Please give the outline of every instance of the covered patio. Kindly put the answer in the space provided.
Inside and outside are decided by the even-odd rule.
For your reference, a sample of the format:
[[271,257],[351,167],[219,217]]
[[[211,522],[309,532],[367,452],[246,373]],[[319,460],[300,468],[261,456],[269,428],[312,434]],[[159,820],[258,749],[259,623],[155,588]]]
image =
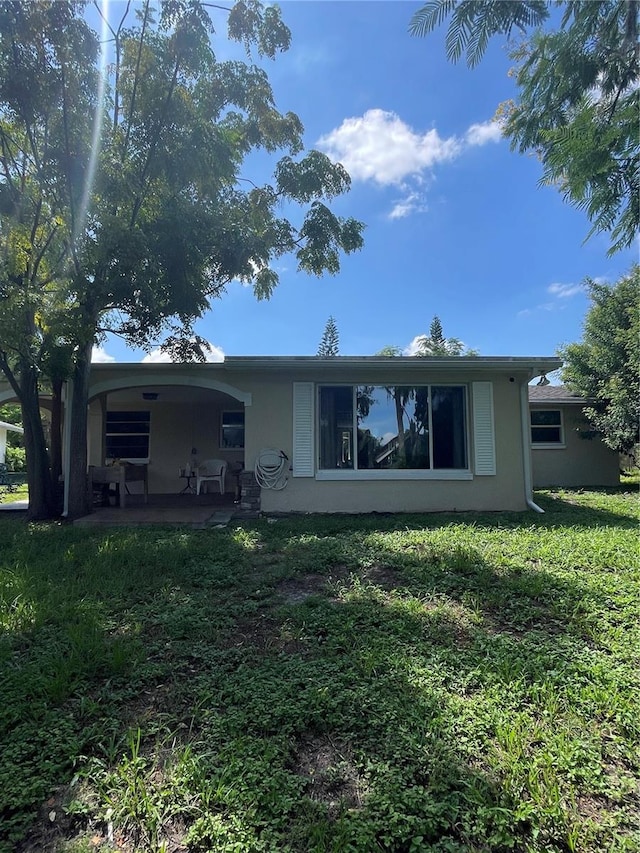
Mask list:
[[[90,394],[88,434],[89,483],[93,486],[93,513],[77,522],[81,524],[208,523],[215,513],[233,514],[240,509],[240,476],[244,468],[244,406],[251,396],[198,370],[177,365],[163,365],[162,373],[154,366],[132,370],[130,365],[110,365],[100,372]],[[101,506],[100,489],[104,499],[108,494],[114,506]],[[215,472],[215,466],[223,466],[222,478],[205,476]]]

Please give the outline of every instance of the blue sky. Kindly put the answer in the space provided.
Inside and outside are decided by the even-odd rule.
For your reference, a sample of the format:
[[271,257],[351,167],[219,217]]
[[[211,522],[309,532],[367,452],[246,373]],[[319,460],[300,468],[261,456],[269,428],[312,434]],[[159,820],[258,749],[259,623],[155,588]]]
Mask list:
[[[560,345],[579,339],[588,301],[580,284],[585,276],[614,282],[637,258],[637,247],[608,259],[606,234],[582,243],[590,227],[585,215],[563,201],[557,189],[537,186],[542,172],[535,157],[512,152],[491,121],[497,105],[515,95],[504,37],[494,39],[481,65],[473,70],[446,61],[443,28],[424,39],[409,36],[408,25],[420,2],[284,1],[281,14],[293,33],[291,50],[266,64],[279,110],[296,112],[304,123],[306,148],[319,148],[344,164],[352,176],[352,191],[331,204],[336,213],[366,222],[364,249],[343,259],[341,273],[317,279],[297,272],[294,259],[283,258],[277,265],[281,281],[270,301],[257,302],[250,288],[233,283],[195,328],[213,346],[212,360],[228,355],[314,355],[329,315],[337,321],[342,355],[371,355],[389,344],[409,351],[414,337],[426,333],[435,313],[441,318],[445,335],[459,338],[482,355],[552,355]],[[95,360],[140,361],[146,353],[126,349],[120,340],[105,340]],[[267,158],[256,157],[246,164],[245,176],[258,183],[269,179]],[[220,59],[237,53],[224,40],[215,44]],[[121,7],[112,2],[110,16]]]

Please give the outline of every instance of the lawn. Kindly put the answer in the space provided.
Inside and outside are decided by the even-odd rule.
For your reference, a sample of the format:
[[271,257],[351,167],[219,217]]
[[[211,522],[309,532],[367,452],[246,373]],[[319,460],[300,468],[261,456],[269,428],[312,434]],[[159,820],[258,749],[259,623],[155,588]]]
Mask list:
[[636,491],[538,493],[547,514],[300,517],[253,521],[218,530],[156,529],[93,530],[0,517],[0,850],[5,851],[336,851],[415,853],[422,851],[635,851],[640,850],[640,760],[638,500]]
[[28,499],[28,487],[26,483],[16,483],[16,487],[14,489],[10,490],[5,487],[0,487],[0,504],[13,502]]

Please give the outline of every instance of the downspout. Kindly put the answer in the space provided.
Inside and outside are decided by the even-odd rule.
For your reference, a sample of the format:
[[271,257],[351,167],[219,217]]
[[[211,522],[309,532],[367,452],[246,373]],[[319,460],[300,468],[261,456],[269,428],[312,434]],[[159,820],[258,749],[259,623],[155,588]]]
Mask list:
[[527,383],[522,383],[520,387],[521,415],[523,450],[523,467],[524,477],[525,499],[527,506],[531,509],[539,513],[544,513],[543,509],[533,501],[532,476],[530,441],[530,423],[528,393],[528,387]]
[[64,481],[63,506],[62,517],[68,517],[69,503],[70,473],[71,437],[71,414],[73,395],[73,383],[70,379],[66,381],[64,388],[64,415],[63,438],[63,456],[62,465]]

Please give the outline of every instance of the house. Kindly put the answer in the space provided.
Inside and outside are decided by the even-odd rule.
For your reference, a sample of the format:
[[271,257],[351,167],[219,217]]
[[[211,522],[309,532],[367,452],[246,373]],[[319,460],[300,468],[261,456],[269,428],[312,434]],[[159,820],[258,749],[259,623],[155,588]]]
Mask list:
[[7,442],[7,434],[9,430],[23,435],[23,428],[13,424],[2,421],[0,421],[0,464],[4,464],[5,462]]
[[[96,364],[91,368],[88,463],[97,467],[118,459],[147,465],[149,494],[176,494],[194,485],[187,475],[201,462],[215,457],[229,463],[225,487],[231,498],[240,485],[245,496],[253,490],[264,512],[414,512],[448,510],[523,510],[533,507],[528,382],[561,366],[558,358],[464,357],[337,357],[230,357],[220,364]],[[253,469],[266,450],[270,466],[281,464],[280,477],[259,477],[262,487],[255,487]]]
[[[556,357],[229,357],[223,363],[191,364],[108,363],[91,366],[88,438],[88,464],[99,467],[125,461],[145,468],[127,472],[127,491],[168,496],[195,490],[197,465],[212,458],[226,461],[225,491],[230,501],[241,496],[243,505],[269,512],[376,512],[487,511],[536,509],[531,489],[546,486],[617,485],[618,460],[588,428],[581,413],[585,402],[561,387],[528,383],[562,366]],[[12,398],[10,391],[0,389],[0,403]]]
[[618,453],[608,448],[584,418],[583,409],[589,402],[583,398],[573,394],[563,386],[534,386],[529,386],[533,482],[534,488],[557,486],[571,488],[591,486],[611,487],[620,483],[620,463]]

